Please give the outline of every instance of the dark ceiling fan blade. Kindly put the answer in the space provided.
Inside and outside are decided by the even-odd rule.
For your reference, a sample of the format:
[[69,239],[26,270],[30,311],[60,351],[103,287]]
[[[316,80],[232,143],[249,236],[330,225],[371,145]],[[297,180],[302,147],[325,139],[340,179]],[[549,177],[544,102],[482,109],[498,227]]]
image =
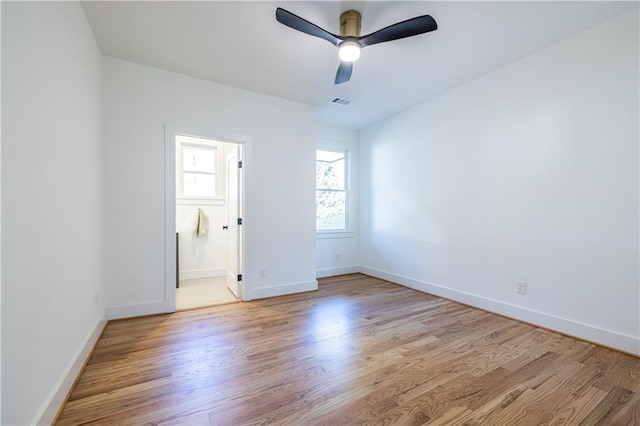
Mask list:
[[341,84],[349,81],[353,70],[353,62],[349,62],[341,61],[337,71],[335,79],[334,84]]
[[391,25],[368,35],[363,36],[359,38],[359,42],[362,47],[368,46],[379,43],[400,39],[433,31],[437,29],[437,22],[429,15],[423,15]]
[[276,20],[282,24],[296,30],[328,41],[336,47],[343,40],[335,35],[300,17],[282,8],[278,7],[276,10]]

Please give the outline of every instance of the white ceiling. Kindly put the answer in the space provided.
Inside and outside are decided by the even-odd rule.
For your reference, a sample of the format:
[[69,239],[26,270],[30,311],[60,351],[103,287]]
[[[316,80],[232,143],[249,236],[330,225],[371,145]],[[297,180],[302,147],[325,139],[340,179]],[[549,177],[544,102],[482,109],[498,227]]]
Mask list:
[[[293,2],[285,1],[222,1],[178,2],[158,1],[127,2],[91,1],[82,4],[103,54],[252,91],[316,106],[319,123],[354,129],[362,128],[478,77],[630,9],[639,6],[637,2],[588,1],[530,2],[516,1],[506,2],[346,1],[342,2],[316,1]],[[338,64],[337,49],[329,43],[283,26],[275,20],[275,7],[282,7],[333,33],[339,33],[339,15],[343,10],[356,9],[362,13],[362,34],[366,34],[400,21],[424,14],[433,15],[439,26],[437,31],[409,38],[367,47],[355,64],[351,82],[336,86],[333,81]],[[349,106],[329,104],[335,95],[353,100]]]

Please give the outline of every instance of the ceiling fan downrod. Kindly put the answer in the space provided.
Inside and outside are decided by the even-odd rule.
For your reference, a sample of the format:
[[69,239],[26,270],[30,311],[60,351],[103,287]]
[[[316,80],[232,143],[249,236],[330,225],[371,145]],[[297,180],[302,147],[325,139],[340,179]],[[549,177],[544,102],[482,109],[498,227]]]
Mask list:
[[340,35],[343,37],[359,37],[361,33],[361,14],[354,10],[344,11],[340,16]]

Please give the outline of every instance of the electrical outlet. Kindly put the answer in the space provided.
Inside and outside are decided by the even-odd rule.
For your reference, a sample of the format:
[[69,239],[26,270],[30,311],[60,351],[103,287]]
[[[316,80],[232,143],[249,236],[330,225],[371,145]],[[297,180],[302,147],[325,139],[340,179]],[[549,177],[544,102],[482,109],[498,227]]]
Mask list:
[[335,259],[336,261],[340,261],[341,260],[341,256],[340,254],[336,254]]
[[267,277],[267,273],[266,269],[260,269],[260,278],[265,278]]
[[526,294],[527,292],[527,283],[524,281],[517,280],[516,283],[516,292],[520,294]]

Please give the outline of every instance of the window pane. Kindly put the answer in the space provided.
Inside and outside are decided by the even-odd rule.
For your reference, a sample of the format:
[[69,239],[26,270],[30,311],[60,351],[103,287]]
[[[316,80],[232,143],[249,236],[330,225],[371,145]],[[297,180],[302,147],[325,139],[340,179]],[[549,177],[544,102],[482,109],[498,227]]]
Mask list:
[[346,196],[345,192],[339,191],[326,191],[318,190],[316,193],[316,226],[317,230],[342,230],[346,229]]
[[200,148],[185,146],[183,144],[183,167],[184,171],[194,171],[215,173],[216,169],[216,152],[215,148]]
[[340,158],[331,162],[323,161],[316,161],[316,189],[330,189],[345,190],[345,162],[344,155],[342,153]]
[[187,197],[216,197],[216,175],[184,172],[184,191],[183,195]]

